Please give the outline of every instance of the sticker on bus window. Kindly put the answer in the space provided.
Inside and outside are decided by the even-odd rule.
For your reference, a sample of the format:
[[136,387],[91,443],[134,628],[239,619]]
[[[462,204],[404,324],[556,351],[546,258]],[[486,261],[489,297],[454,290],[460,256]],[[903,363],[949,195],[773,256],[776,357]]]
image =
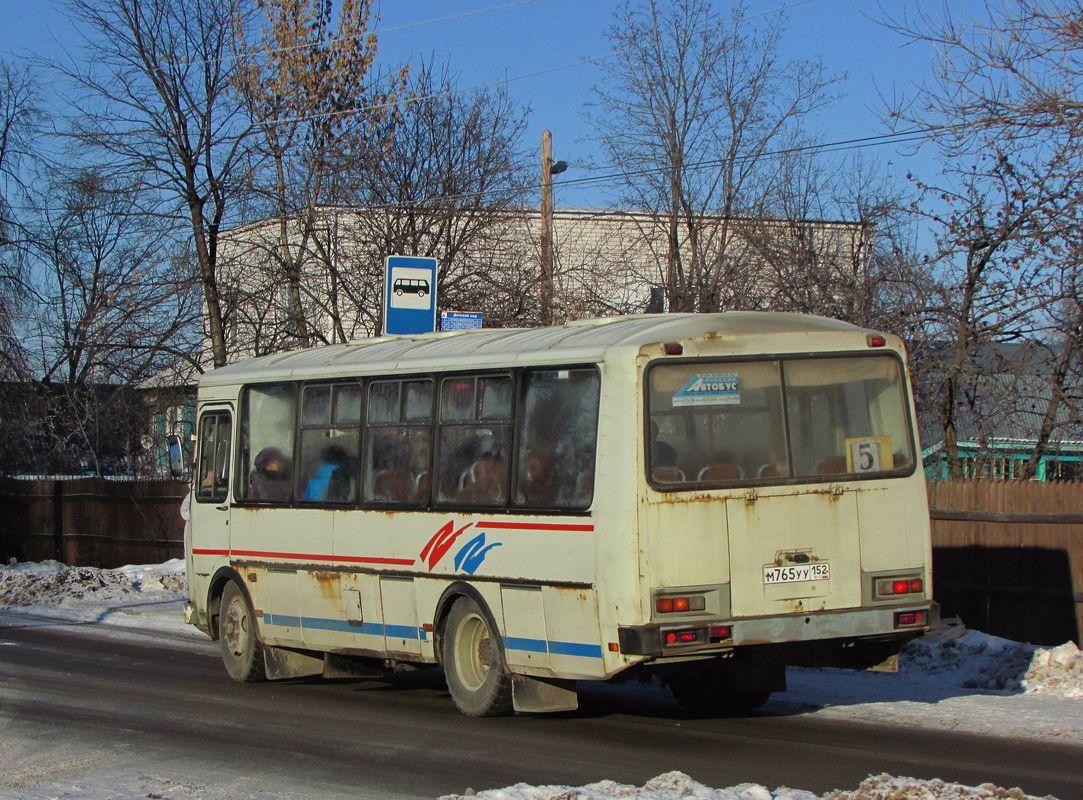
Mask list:
[[846,441],[847,451],[847,471],[859,473],[877,472],[894,468],[893,457],[891,450],[891,437],[883,436],[869,436],[865,437],[849,438]]
[[734,374],[695,375],[672,396],[672,407],[723,405],[735,405],[740,403],[739,375]]

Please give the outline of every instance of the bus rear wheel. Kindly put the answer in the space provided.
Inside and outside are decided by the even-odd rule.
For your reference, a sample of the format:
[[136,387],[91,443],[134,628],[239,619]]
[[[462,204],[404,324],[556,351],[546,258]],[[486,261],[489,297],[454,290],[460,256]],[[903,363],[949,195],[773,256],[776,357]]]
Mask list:
[[694,672],[672,677],[667,681],[674,697],[685,710],[692,714],[706,716],[739,716],[748,714],[766,703],[773,691],[763,679],[768,676],[758,676],[761,680],[747,680],[752,676],[743,675],[728,665],[715,664]]
[[265,679],[265,674],[262,653],[256,634],[254,615],[243,592],[236,582],[230,580],[223,590],[219,623],[219,645],[224,664],[230,677],[239,682],[257,682]]
[[448,617],[442,644],[442,661],[449,691],[457,707],[464,715],[472,717],[501,716],[512,712],[511,679],[503,665],[498,638],[494,635],[487,617],[477,602],[466,596],[454,602]]

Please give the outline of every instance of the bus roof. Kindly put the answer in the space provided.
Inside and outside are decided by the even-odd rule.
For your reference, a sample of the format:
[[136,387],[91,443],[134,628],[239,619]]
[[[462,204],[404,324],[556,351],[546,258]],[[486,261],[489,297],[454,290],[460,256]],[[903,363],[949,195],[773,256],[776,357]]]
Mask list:
[[[727,312],[708,314],[679,313],[631,315],[577,321],[546,328],[494,328],[403,336],[386,336],[253,358],[207,372],[200,381],[201,386],[234,385],[247,382],[401,372],[443,370],[453,367],[478,368],[537,363],[590,363],[603,361],[612,350],[668,342],[688,342],[697,338],[798,337],[810,334],[854,334],[863,331],[855,325],[823,317],[775,312]],[[803,349],[783,346],[778,351]]]

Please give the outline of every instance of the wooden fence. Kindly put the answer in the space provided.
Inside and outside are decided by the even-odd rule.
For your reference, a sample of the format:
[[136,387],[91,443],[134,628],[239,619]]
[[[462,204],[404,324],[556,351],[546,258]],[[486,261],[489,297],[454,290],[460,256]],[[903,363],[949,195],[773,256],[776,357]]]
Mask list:
[[1083,484],[991,481],[929,482],[934,554],[934,594],[946,615],[959,615],[968,626],[1005,637],[1040,644],[1058,644],[1072,638],[1079,645],[1083,640]]
[[0,480],[0,558],[34,561],[53,559],[72,565],[115,567],[127,564],[158,563],[183,556],[183,521],[179,514],[180,503],[187,490],[187,484],[176,481],[118,481],[95,478],[82,478],[70,480]]
[[[958,615],[971,627],[1015,639],[1042,644],[1058,644],[1070,639],[1083,644],[1083,484],[979,481],[953,482],[929,482],[934,552],[934,593],[946,615]],[[0,480],[0,558],[35,561],[54,558],[68,564],[112,567],[133,563],[156,563],[183,555],[183,526],[178,507],[188,487],[182,482],[126,482],[91,479],[26,481]]]

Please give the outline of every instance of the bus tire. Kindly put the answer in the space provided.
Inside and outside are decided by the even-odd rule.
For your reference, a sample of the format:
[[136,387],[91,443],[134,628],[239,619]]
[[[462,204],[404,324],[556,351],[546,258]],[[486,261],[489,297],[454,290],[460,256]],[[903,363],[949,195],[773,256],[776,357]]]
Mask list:
[[685,710],[698,716],[738,716],[747,715],[767,702],[773,691],[763,686],[740,685],[733,670],[722,666],[715,666],[670,680],[669,685],[673,696]]
[[442,662],[449,691],[456,706],[464,715],[472,717],[500,716],[512,713],[512,690],[511,679],[504,667],[499,640],[492,630],[486,614],[474,599],[462,596],[453,605],[448,616],[442,643]]
[[262,652],[255,629],[255,617],[244,593],[235,581],[229,580],[223,590],[219,623],[219,644],[223,662],[230,677],[239,682],[258,682],[266,679]]

